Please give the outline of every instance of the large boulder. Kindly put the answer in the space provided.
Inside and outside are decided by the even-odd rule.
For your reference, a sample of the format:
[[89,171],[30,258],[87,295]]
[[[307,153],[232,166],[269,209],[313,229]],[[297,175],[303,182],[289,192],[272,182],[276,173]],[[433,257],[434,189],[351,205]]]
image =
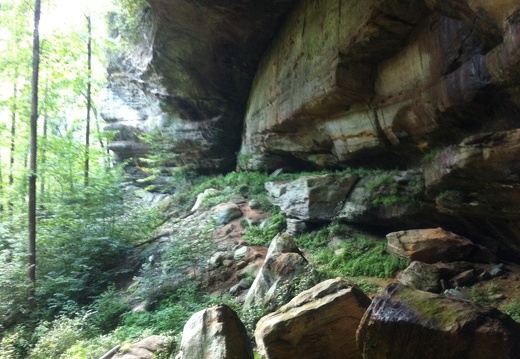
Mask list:
[[388,251],[400,257],[426,263],[433,263],[441,261],[448,262],[470,260],[479,260],[487,262],[494,260],[494,256],[484,248],[475,244],[466,238],[440,228],[435,228],[431,229],[420,229],[394,232],[387,234],[388,246]]
[[489,359],[500,358],[511,359],[520,357],[520,324],[505,314],[494,308],[484,307],[472,302],[411,289],[401,284],[393,283],[375,298],[362,319],[357,335],[358,346],[365,359]]
[[244,307],[245,310],[252,307],[265,307],[271,309],[275,309],[282,305],[284,300],[288,300],[295,295],[294,291],[298,288],[298,282],[304,280],[310,283],[314,280],[315,274],[307,261],[295,243],[291,235],[287,233],[283,233],[277,235],[272,241],[270,245],[263,264],[251,286],[245,298]]
[[388,171],[374,171],[361,177],[349,194],[342,207],[337,214],[336,218],[346,222],[367,225],[377,225],[383,227],[399,229],[409,226],[413,223],[426,223],[431,219],[423,214],[434,208],[423,201],[424,187],[421,172],[416,170],[402,171]]
[[307,221],[329,221],[334,218],[350,191],[357,181],[359,177],[353,174],[327,174],[329,175],[311,176],[303,176],[294,181],[286,182],[281,181],[269,182],[265,184],[268,194],[273,198],[273,203],[279,207],[289,217]]
[[277,311],[264,317],[258,322],[255,332],[255,337],[258,347],[258,351],[267,359],[316,359],[321,358],[334,359],[338,358],[361,359],[361,355],[356,346],[356,331],[363,315],[371,300],[359,289],[350,285],[344,280],[338,278],[325,281],[308,290],[301,293]]
[[236,314],[232,309],[225,305],[220,305],[194,313],[185,325],[182,336],[180,351],[175,359],[253,359],[253,351],[245,327]]

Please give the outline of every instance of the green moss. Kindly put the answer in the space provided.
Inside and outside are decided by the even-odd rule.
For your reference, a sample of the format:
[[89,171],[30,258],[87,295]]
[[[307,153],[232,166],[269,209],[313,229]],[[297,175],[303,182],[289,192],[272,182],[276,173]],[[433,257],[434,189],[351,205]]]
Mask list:
[[411,309],[416,311],[420,314],[422,318],[432,323],[434,323],[443,329],[447,329],[453,325],[459,317],[467,317],[471,315],[472,310],[468,309],[461,305],[451,305],[448,298],[425,292],[420,292],[403,286],[403,290],[399,294],[400,300],[407,304]]

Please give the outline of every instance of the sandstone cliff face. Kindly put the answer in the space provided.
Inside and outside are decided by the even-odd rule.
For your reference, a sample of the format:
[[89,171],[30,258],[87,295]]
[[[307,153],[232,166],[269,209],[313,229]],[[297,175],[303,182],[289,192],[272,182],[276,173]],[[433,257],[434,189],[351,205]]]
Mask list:
[[518,125],[520,43],[516,34],[519,26],[518,3],[510,0],[490,1],[411,1],[372,0],[368,1],[334,0],[319,1],[300,1],[263,57],[252,88],[246,115],[246,125],[241,152],[242,167],[255,169],[287,167],[286,158],[292,158],[317,167],[341,166],[358,161],[396,166],[409,165],[429,148],[457,142],[469,134],[490,129],[508,129]]
[[207,171],[224,171],[234,168],[236,161],[240,169],[252,170],[338,168],[357,166],[412,170],[414,181],[422,184],[412,195],[421,202],[421,210],[407,217],[378,205],[376,212],[365,204],[372,179],[368,178],[359,181],[345,200],[345,210],[337,217],[349,223],[383,227],[392,230],[437,226],[471,237],[502,255],[520,259],[520,169],[519,164],[520,90],[520,3],[516,0],[318,0],[272,0],[259,2],[222,0],[149,0],[150,9],[140,47],[125,61],[112,67],[103,116],[118,133],[110,148],[122,158],[140,157],[148,151],[136,135],[143,132],[158,130],[173,153],[171,166],[189,165]]
[[126,58],[116,60],[111,66],[102,116],[109,123],[108,129],[117,131],[116,139],[109,147],[122,159],[142,156],[148,148],[139,141],[138,135],[158,130],[172,152],[178,154],[172,166],[190,164],[197,168],[212,171],[225,171],[234,167],[236,153],[239,149],[243,115],[251,83],[261,54],[273,36],[294,0],[252,2],[244,0],[237,1],[223,0],[216,1],[150,0],[149,4],[151,9],[144,18],[143,35],[135,51]]

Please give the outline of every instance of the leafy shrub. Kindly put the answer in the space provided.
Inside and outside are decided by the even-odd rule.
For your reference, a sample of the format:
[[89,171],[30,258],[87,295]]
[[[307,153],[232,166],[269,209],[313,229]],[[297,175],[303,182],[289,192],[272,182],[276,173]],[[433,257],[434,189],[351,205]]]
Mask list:
[[120,343],[118,341],[113,335],[103,335],[90,338],[86,338],[78,340],[62,354],[61,358],[66,359],[97,359],[101,357],[111,349]]
[[109,288],[96,299],[92,306],[93,312],[89,319],[90,323],[102,333],[106,333],[116,328],[121,321],[123,314],[129,310],[129,305],[121,298],[121,294],[116,291],[113,286]]
[[30,304],[28,300],[28,296],[30,284],[27,278],[27,270],[25,250],[22,246],[25,242],[25,239],[19,238],[22,236],[13,234],[4,226],[0,226],[0,289],[0,322],[0,335],[7,328],[14,324],[21,319],[26,318],[30,311]]
[[279,233],[285,230],[286,226],[286,220],[284,215],[280,211],[269,218],[264,226],[247,226],[244,231],[243,238],[248,241],[251,245],[264,246],[269,246],[273,238]]
[[176,288],[170,291],[168,297],[162,300],[153,310],[142,312],[127,312],[123,317],[122,325],[115,330],[114,335],[121,341],[125,341],[138,339],[146,335],[159,334],[164,334],[169,335],[182,333],[183,328],[185,323],[194,313],[216,304],[224,302],[232,307],[237,307],[236,300],[233,300],[228,297],[213,297],[203,292],[197,282],[186,280],[177,284]]
[[109,181],[102,187],[88,188],[72,197],[65,198],[61,203],[55,204],[47,216],[40,220],[39,233],[37,245],[38,257],[37,267],[40,279],[37,289],[37,299],[43,309],[41,315],[48,320],[58,313],[74,313],[79,306],[90,304],[93,298],[98,297],[111,283],[132,273],[134,263],[128,260],[132,253],[132,245],[138,241],[149,237],[159,222],[159,215],[136,202],[124,202],[121,190],[116,182]]
[[30,341],[32,332],[26,326],[20,325],[12,328],[8,331],[3,333],[0,342],[0,359],[19,359],[27,357],[27,353],[30,347]]
[[262,306],[257,305],[253,305],[239,312],[238,313],[241,320],[244,325],[249,336],[251,337],[253,336],[256,325],[261,318],[268,314],[269,314],[270,310]]
[[29,359],[37,359],[62,358],[62,355],[79,340],[86,336],[86,320],[89,314],[85,313],[74,318],[70,318],[63,316],[59,317],[51,323],[47,322],[42,322],[36,330],[37,342],[35,346],[31,351],[29,355]]

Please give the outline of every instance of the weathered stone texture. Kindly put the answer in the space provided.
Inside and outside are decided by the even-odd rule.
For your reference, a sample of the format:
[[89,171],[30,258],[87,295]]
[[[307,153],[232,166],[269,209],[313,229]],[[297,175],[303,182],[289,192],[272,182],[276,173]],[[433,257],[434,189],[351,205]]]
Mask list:
[[334,359],[338,358],[361,359],[361,355],[356,346],[356,331],[363,315],[371,300],[357,287],[352,287],[345,281],[338,278],[325,281],[308,290],[303,292],[277,311],[264,317],[258,322],[255,332],[255,336],[259,352],[267,359],[318,359],[323,358]]
[[335,217],[341,206],[358,179],[358,175],[333,175],[311,176],[301,177],[297,180],[289,182],[269,182],[265,185],[268,193],[273,199],[273,203],[281,208],[281,209],[288,217],[311,222],[314,221],[328,221]]
[[249,89],[261,54],[277,30],[285,15],[295,0],[251,2],[244,0],[236,1],[222,0],[216,1],[150,0],[147,20],[140,29],[143,33],[135,50],[128,53],[126,58],[115,59],[109,70],[109,83],[106,88],[106,98],[102,114],[109,124],[108,129],[119,131],[111,148],[122,159],[144,156],[147,150],[139,145],[138,135],[158,129],[164,138],[164,145],[177,155],[170,165],[188,165],[207,171],[224,171],[234,167],[236,152],[239,148],[243,117]]
[[285,303],[283,301],[295,291],[293,280],[298,277],[301,279],[305,278],[311,282],[315,279],[315,274],[294,241],[293,237],[287,233],[283,233],[277,235],[272,241],[270,245],[263,264],[260,270],[254,280],[245,298],[244,305],[244,310],[253,307],[267,308],[273,310]]
[[419,153],[447,133],[446,142],[461,137],[450,129],[454,126],[465,135],[471,133],[465,124],[461,126],[459,108],[468,106],[479,107],[476,96],[489,90],[488,85],[510,87],[518,83],[519,40],[515,34],[518,28],[518,16],[514,13],[520,6],[509,0],[490,3],[486,1],[406,1],[400,2],[380,0],[366,1],[329,0],[319,1],[305,0],[297,5],[262,60],[251,91],[241,152],[246,159],[242,166],[246,168],[273,168],[289,156],[319,167],[338,166],[372,153],[387,154],[389,149],[409,157]]
[[234,311],[226,305],[219,305],[193,314],[184,327],[180,351],[175,359],[253,359],[253,351],[244,326]]
[[433,263],[442,261],[449,262],[468,260],[473,260],[473,254],[481,251],[480,247],[476,246],[473,242],[466,238],[440,228],[426,229],[400,231],[387,234],[388,246],[388,251],[400,257],[422,262],[427,263]]
[[377,359],[469,359],[518,358],[520,354],[520,346],[517,339],[520,334],[520,325],[510,317],[494,308],[482,307],[470,301],[457,299],[411,289],[401,284],[394,283],[389,285],[385,290],[375,298],[362,319],[357,335],[357,342],[364,358]]

